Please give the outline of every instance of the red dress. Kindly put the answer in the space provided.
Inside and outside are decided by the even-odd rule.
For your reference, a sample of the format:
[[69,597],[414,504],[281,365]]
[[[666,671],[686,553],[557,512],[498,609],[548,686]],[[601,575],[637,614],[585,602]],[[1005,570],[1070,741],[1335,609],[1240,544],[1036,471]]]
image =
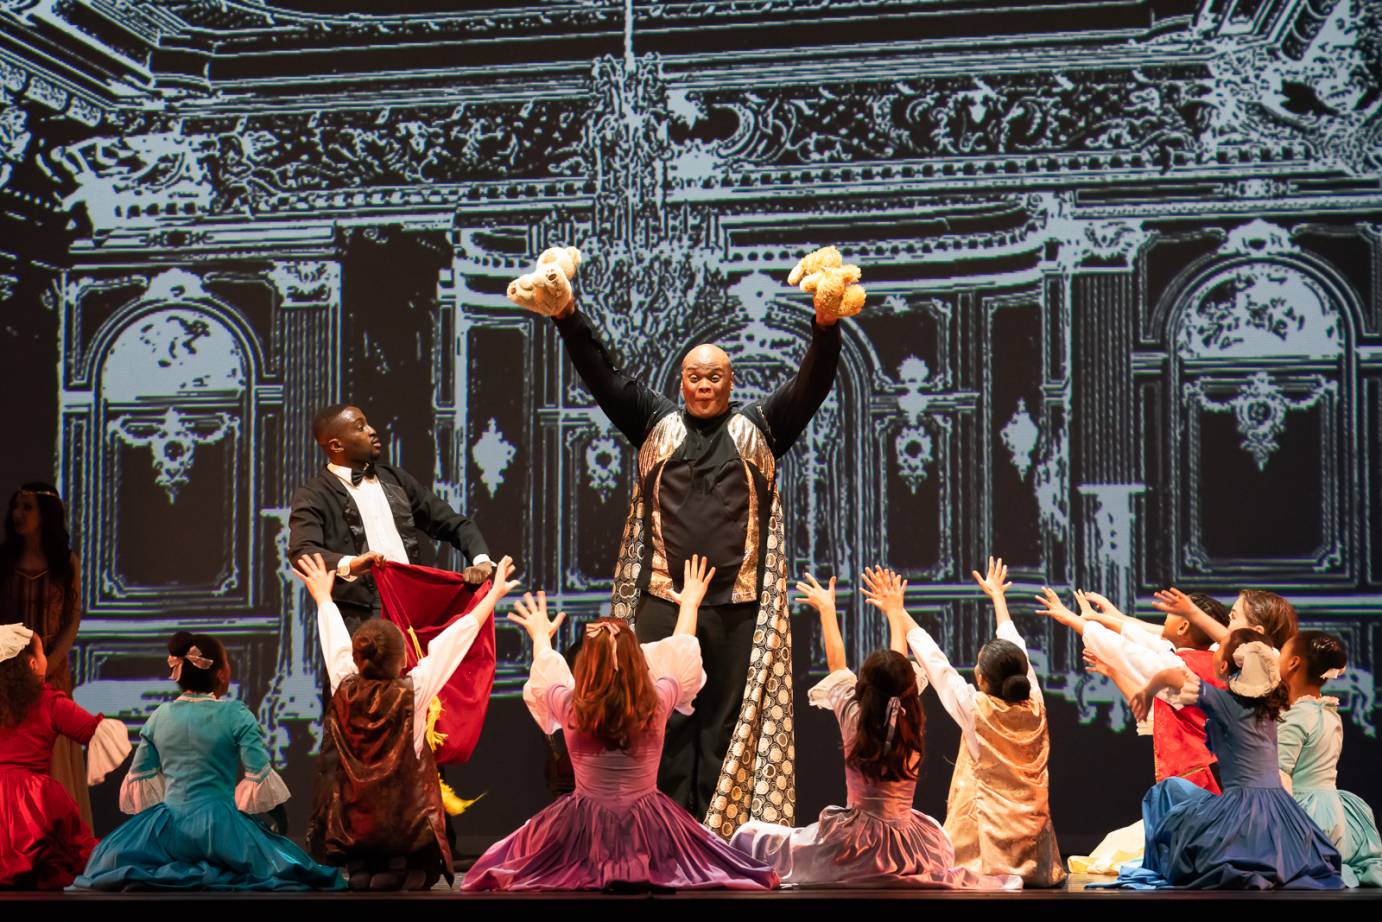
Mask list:
[[[1199,706],[1187,706],[1177,709],[1158,698],[1154,700],[1153,740],[1156,778],[1158,782],[1174,777],[1180,777],[1213,794],[1222,793],[1211,767],[1218,760],[1206,745],[1206,715]],[[1177,649],[1176,653],[1202,681],[1222,689],[1227,687],[1214,673],[1213,653],[1207,650]]]
[[0,731],[0,888],[55,890],[67,887],[84,868],[97,841],[82,819],[69,793],[49,774],[53,748],[60,735],[83,745],[89,742],[102,718],[83,710],[64,693],[46,686],[35,706],[17,726]]

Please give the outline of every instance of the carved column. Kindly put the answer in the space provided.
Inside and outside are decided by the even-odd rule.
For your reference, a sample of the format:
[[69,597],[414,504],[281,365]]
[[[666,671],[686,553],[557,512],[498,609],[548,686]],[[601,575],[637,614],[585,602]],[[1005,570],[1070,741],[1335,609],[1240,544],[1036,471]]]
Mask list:
[[268,734],[269,749],[276,763],[285,764],[289,750],[306,732],[312,755],[317,753],[321,735],[322,685],[314,606],[292,573],[287,555],[289,502],[292,490],[312,476],[321,461],[311,433],[311,420],[317,409],[339,398],[340,265],[333,261],[301,261],[276,262],[268,277],[281,297],[276,323],[282,364],[283,397],[280,489],[277,505],[260,510],[267,526],[275,527],[276,567],[282,601],[278,667],[274,679],[261,704],[259,717]]

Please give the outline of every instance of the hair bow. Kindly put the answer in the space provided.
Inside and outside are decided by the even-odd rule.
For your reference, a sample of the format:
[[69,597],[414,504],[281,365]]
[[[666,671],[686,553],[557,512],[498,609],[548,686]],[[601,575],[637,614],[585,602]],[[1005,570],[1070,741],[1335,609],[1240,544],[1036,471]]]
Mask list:
[[204,656],[198,647],[194,645],[182,656],[168,655],[167,663],[171,669],[170,678],[175,681],[179,681],[184,663],[191,663],[195,668],[203,670],[209,669],[214,661]]
[[887,727],[884,749],[885,756],[891,750],[895,735],[897,722],[902,703],[900,697],[894,696],[888,700],[886,721]]
[[621,622],[610,620],[605,620],[588,623],[585,628],[585,638],[594,638],[603,634],[608,635],[615,672],[619,670],[617,655],[617,637],[624,627]]
[[1264,697],[1280,684],[1279,662],[1279,651],[1262,641],[1252,641],[1241,645],[1234,651],[1233,660],[1239,671],[1228,683],[1231,690],[1241,696],[1251,698]]

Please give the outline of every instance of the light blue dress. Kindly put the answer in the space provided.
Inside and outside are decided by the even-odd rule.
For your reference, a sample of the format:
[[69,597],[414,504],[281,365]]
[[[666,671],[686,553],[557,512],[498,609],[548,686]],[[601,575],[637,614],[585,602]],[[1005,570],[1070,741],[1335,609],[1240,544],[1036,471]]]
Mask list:
[[1258,719],[1252,705],[1225,690],[1200,682],[1198,703],[1207,716],[1207,737],[1210,750],[1219,758],[1223,793],[1216,796],[1178,777],[1155,784],[1143,798],[1145,845],[1141,865],[1125,863],[1114,886],[1156,889],[1170,887],[1228,889],[1343,889],[1340,854],[1281,784],[1277,763],[1277,722]]
[[[291,840],[268,831],[244,812],[265,812],[288,798],[287,788],[272,769],[257,720],[242,702],[189,693],[159,707],[146,723],[129,773],[121,789],[121,810],[135,815],[99,843],[74,887],[101,890],[143,889],[276,890],[342,889],[344,884],[337,869],[317,864]],[[245,778],[236,784],[242,766]]]
[[1343,859],[1342,876],[1347,886],[1382,886],[1382,842],[1373,812],[1357,795],[1336,788],[1337,766],[1342,751],[1343,733],[1337,699],[1330,697],[1301,697],[1291,704],[1278,731],[1278,762],[1281,772],[1291,779],[1293,797],[1338,848]]

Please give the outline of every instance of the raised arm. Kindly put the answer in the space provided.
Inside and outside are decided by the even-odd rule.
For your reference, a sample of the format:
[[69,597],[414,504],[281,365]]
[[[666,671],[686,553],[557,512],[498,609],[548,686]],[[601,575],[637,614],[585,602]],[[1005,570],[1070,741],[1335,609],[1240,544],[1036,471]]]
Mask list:
[[813,326],[812,339],[795,375],[761,402],[760,410],[767,425],[775,457],[781,457],[792,447],[830,392],[835,380],[842,341],[838,323],[823,324],[818,320]]
[[1013,584],[1007,580],[1008,570],[1001,558],[988,557],[987,575],[982,575],[976,570],[972,572],[972,576],[991,601],[995,617],[996,626],[1000,628],[1011,620],[1005,597],[1006,592]]
[[683,588],[679,593],[673,591],[673,596],[680,606],[678,616],[672,635],[696,635],[699,608],[715,575],[716,568],[708,566],[708,559],[694,554],[684,562]]
[[1215,643],[1223,643],[1229,633],[1228,627],[1218,622],[1202,610],[1184,593],[1178,589],[1171,587],[1155,593],[1153,606],[1164,613],[1177,615],[1186,619],[1199,629]]
[[298,557],[294,562],[294,573],[305,585],[317,608],[318,634],[333,695],[342,680],[357,672],[352,653],[351,636],[330,593],[336,573],[327,564],[322,555],[314,553]]
[[828,668],[831,672],[847,669],[846,652],[839,626],[835,601],[836,577],[831,577],[827,586],[822,586],[813,575],[807,574],[794,586],[800,594],[796,601],[816,609],[820,619],[823,646]]
[[972,755],[978,756],[978,740],[975,734],[975,689],[959,675],[929,633],[918,626],[905,610],[904,603],[905,582],[895,572],[881,568],[865,569],[863,577],[864,601],[881,611],[889,618],[890,626],[906,632],[907,644],[915,660],[921,665],[928,683],[935,688],[942,705],[959,726]]
[[1155,674],[1142,689],[1137,692],[1129,702],[1137,721],[1145,720],[1151,709],[1153,699],[1162,691],[1171,691],[1180,692],[1188,686],[1199,689],[1199,679],[1182,669],[1165,669]]
[[447,627],[429,643],[427,655],[421,658],[409,674],[417,701],[428,702],[440,692],[463,661],[483,625],[491,616],[498,601],[518,586],[518,582],[512,580],[514,566],[511,557],[505,556],[496,567],[490,589],[473,610]]
[[640,446],[655,422],[666,414],[676,411],[676,404],[629,375],[616,365],[603,343],[598,340],[588,318],[572,304],[565,315],[553,318],[555,325],[564,342],[573,365],[603,412],[636,448]]

